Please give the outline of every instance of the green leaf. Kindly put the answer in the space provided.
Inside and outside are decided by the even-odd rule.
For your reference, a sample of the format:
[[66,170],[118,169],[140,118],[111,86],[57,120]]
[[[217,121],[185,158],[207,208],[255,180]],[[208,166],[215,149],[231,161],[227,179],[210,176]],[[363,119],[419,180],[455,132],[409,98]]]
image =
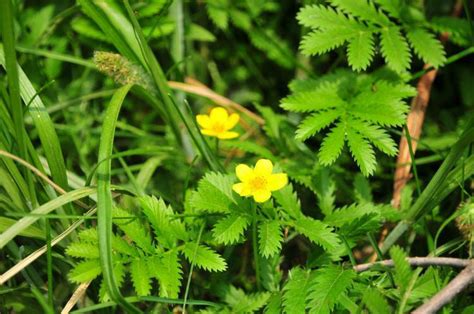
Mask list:
[[362,302],[363,301],[366,306],[370,312],[371,313],[375,314],[384,313],[392,313],[392,311],[384,296],[377,290],[373,288],[369,288],[364,291]]
[[296,132],[295,139],[303,141],[312,136],[317,132],[325,128],[339,118],[341,111],[337,110],[331,110],[327,111],[321,111],[317,113],[313,114],[300,123]]
[[216,26],[224,30],[226,30],[228,26],[229,15],[228,14],[228,1],[226,0],[216,0],[212,1],[207,1],[207,6],[206,4],[207,12],[209,17]]
[[311,283],[310,291],[308,296],[310,313],[316,313],[320,314],[331,313],[334,307],[339,301],[340,297],[345,294],[352,285],[356,275],[354,271],[349,269],[345,270],[342,267],[331,265],[317,270],[315,270],[314,279]]
[[238,242],[240,238],[250,223],[250,221],[244,216],[240,216],[232,214],[224,218],[223,218],[217,222],[213,229],[213,236],[216,241],[227,245],[232,244]]
[[435,17],[431,20],[429,24],[430,28],[440,33],[445,32],[449,34],[449,40],[458,45],[464,47],[468,47],[472,44],[471,35],[471,28],[469,20],[456,17],[442,16],[440,17]]
[[74,257],[92,259],[99,258],[100,254],[99,253],[99,249],[97,245],[97,244],[86,243],[80,242],[73,242],[68,245],[68,246],[66,250],[66,254]]
[[296,193],[293,189],[293,185],[290,183],[283,188],[277,191],[273,192],[273,196],[274,196],[277,202],[283,209],[287,213],[294,218],[300,217],[302,215],[300,202]]
[[[45,232],[42,230],[34,226],[30,226],[21,231],[18,235],[21,236],[34,238],[43,239],[45,238]],[[0,233],[2,233],[16,223],[16,220],[4,217],[0,217]]]
[[75,283],[81,283],[89,281],[94,279],[101,274],[101,267],[99,259],[90,259],[82,262],[78,263],[68,275],[70,280]]
[[348,145],[353,157],[359,166],[362,172],[365,176],[369,176],[375,171],[376,165],[376,161],[374,152],[372,147],[367,140],[365,140],[358,132],[351,128],[347,132],[347,137]]
[[295,227],[298,232],[304,235],[314,243],[321,245],[325,250],[329,251],[333,251],[338,247],[340,243],[339,239],[331,227],[320,221],[307,217],[301,217],[295,221]]
[[270,257],[278,253],[281,249],[281,243],[283,240],[283,236],[281,230],[279,221],[266,221],[262,223],[259,223],[258,227],[259,245],[259,251],[263,257]]
[[220,173],[210,172],[205,175],[204,178],[199,181],[197,191],[193,193],[190,201],[192,206],[198,210],[201,210],[211,212],[220,212],[224,213],[229,212],[230,206],[236,204],[232,194],[232,187],[234,180],[232,176],[228,175],[224,175]]
[[368,140],[373,144],[380,150],[386,154],[390,156],[395,156],[398,151],[397,145],[394,141],[388,134],[388,133],[381,128],[375,125],[368,123],[363,123],[360,121],[352,120],[351,127],[359,132],[364,138]]
[[339,82],[333,82],[331,83],[321,84],[320,86],[308,91],[299,92],[285,98],[281,102],[281,107],[287,111],[302,112],[314,111],[333,108],[345,105],[345,103],[338,94]]
[[115,207],[113,209],[113,217],[121,219],[114,219],[114,224],[118,226],[126,235],[142,249],[147,252],[153,252],[153,248],[150,235],[144,227],[144,225],[139,221],[138,217],[135,216],[122,209]]
[[234,286],[230,286],[230,288],[225,296],[224,301],[231,306],[231,313],[253,313],[257,311],[264,306],[267,302],[271,295],[271,294],[267,292],[250,294],[251,295],[246,295],[242,289],[235,288]]
[[203,269],[210,271],[223,271],[227,269],[227,265],[224,259],[216,252],[208,247],[200,245],[193,243],[186,243],[184,247],[183,252],[186,258],[197,266]]
[[407,260],[407,256],[405,252],[398,246],[393,246],[390,250],[390,255],[394,263],[395,274],[394,278],[396,283],[398,287],[401,291],[401,295],[403,295],[403,291],[409,284],[412,274],[411,268]]
[[331,165],[338,158],[341,153],[344,146],[345,139],[346,135],[346,127],[343,122],[338,123],[324,139],[320,148],[318,156],[319,160],[322,165]]
[[308,294],[311,281],[311,277],[309,271],[301,269],[297,267],[290,270],[288,274],[288,280],[286,284],[283,288],[283,313],[306,313],[306,301]]
[[312,182],[314,183],[315,191],[317,198],[317,202],[319,207],[324,215],[329,215],[334,210],[335,204],[335,195],[334,195],[336,188],[334,180],[332,179],[330,170],[326,167],[321,167],[314,173]]
[[401,13],[401,10],[405,8],[405,4],[400,0],[374,0],[375,2],[379,4],[382,9],[388,12],[391,16],[395,18],[399,18]]
[[446,62],[446,58],[444,49],[441,43],[433,34],[422,28],[413,28],[408,31],[407,37],[411,45],[418,56],[426,63],[428,63],[437,68],[442,65]]
[[146,260],[142,259],[136,259],[131,262],[130,267],[130,271],[131,279],[137,295],[141,296],[145,296],[150,295],[151,287],[151,275],[149,274]]
[[159,293],[160,297],[171,298],[178,298],[181,285],[182,275],[182,271],[180,262],[178,256],[177,250],[171,250],[164,253],[160,256],[156,256],[150,259],[148,263],[148,268],[150,272],[154,277],[158,279],[160,286]]
[[399,27],[395,26],[392,26],[381,29],[381,50],[384,57],[388,65],[394,70],[399,73],[404,72],[409,68],[411,57],[410,51],[407,43],[405,39],[402,35]]
[[347,41],[351,39],[357,35],[358,31],[354,29],[348,29],[342,28],[340,29],[330,29],[323,31],[314,31],[309,34],[304,36],[301,43],[300,49],[304,55],[310,56],[323,54],[327,52],[343,45]]
[[390,24],[389,19],[381,12],[377,10],[371,1],[363,0],[330,0],[331,4],[339,9],[343,12],[354,16],[362,19],[368,22],[373,23],[379,24],[381,26],[386,26]]
[[373,35],[372,33],[363,32],[359,32],[354,38],[349,41],[347,52],[348,62],[352,69],[357,71],[364,70],[371,64],[375,51]]
[[143,210],[143,212],[147,217],[152,226],[158,242],[168,248],[174,247],[178,239],[182,240],[186,240],[188,236],[184,225],[180,220],[173,218],[174,212],[171,206],[167,206],[161,198],[159,200],[152,196],[143,196],[138,199]]

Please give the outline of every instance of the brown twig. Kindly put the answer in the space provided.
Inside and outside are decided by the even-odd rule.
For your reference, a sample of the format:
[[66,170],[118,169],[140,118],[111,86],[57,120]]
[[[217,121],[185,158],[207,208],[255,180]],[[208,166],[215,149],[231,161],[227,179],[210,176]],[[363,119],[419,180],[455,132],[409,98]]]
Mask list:
[[452,280],[440,291],[429,300],[421,306],[411,313],[414,314],[428,314],[435,313],[440,310],[443,306],[447,304],[452,300],[460,293],[470,285],[474,283],[474,260],[471,260],[469,264]]
[[[420,138],[426,111],[430,97],[432,85],[438,73],[437,69],[432,69],[424,74],[419,80],[417,86],[417,96],[412,100],[411,109],[407,117],[407,128],[411,138],[411,149],[414,155]],[[396,208],[400,207],[401,192],[411,177],[411,165],[412,163],[407,138],[402,135],[399,145],[399,153],[397,159],[393,185],[392,206]],[[458,0],[455,4],[451,15],[455,17],[460,15],[463,7],[462,0]],[[385,225],[381,232],[379,240],[379,246],[382,246],[386,236],[388,236],[389,226]],[[449,39],[449,33],[442,33],[439,39],[444,43]],[[372,263],[378,258],[374,251],[369,259]],[[432,66],[426,63],[422,69],[428,69]]]
[[[455,258],[443,257],[411,257],[406,259],[411,266],[421,267],[434,266],[446,266],[462,268],[471,264],[471,260]],[[353,267],[356,272],[362,272],[366,271],[375,266],[380,265],[390,267],[394,266],[393,260],[386,260],[372,263],[361,264]]]
[[193,79],[190,83],[186,83],[171,81],[168,82],[168,84],[171,88],[180,90],[186,92],[205,97],[210,99],[222,106],[231,108],[237,111],[241,112],[262,126],[265,122],[263,118],[230,99],[216,93],[212,90],[203,84]]

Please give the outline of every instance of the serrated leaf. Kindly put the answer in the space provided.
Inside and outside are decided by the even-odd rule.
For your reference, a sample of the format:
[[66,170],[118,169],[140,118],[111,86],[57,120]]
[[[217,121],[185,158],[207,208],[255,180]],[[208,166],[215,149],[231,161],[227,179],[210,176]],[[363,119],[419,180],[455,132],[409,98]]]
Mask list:
[[409,68],[410,64],[411,56],[409,48],[407,43],[405,39],[401,33],[400,28],[396,26],[392,26],[381,29],[381,50],[384,57],[388,65],[395,71],[400,73],[405,71]]
[[227,269],[227,265],[224,259],[216,252],[208,247],[200,245],[193,243],[186,243],[183,250],[183,253],[188,260],[193,263],[197,266],[203,269],[210,271],[223,271]]
[[388,12],[391,16],[395,18],[399,18],[401,10],[405,7],[405,4],[400,1],[402,0],[374,0],[375,2],[379,4],[382,9]]
[[410,29],[407,33],[407,37],[411,45],[416,53],[424,62],[429,64],[437,68],[442,65],[446,62],[446,58],[444,49],[440,41],[433,35],[421,27]]
[[178,298],[179,293],[181,284],[182,276],[182,272],[181,265],[179,260],[177,250],[171,250],[164,253],[160,256],[155,256],[148,260],[148,268],[151,275],[158,279],[160,285],[159,292],[160,297],[171,298]]
[[283,236],[281,230],[280,225],[278,221],[266,221],[259,224],[258,228],[259,244],[259,251],[263,257],[270,257],[278,253],[281,249],[281,243],[283,240]]
[[228,2],[225,0],[215,0],[213,1],[207,2],[206,6],[208,15],[214,24],[218,27],[224,30],[226,30],[228,26],[228,22],[229,18],[227,6],[228,6]]
[[334,250],[338,247],[340,243],[339,239],[335,233],[333,233],[333,229],[324,223],[320,221],[307,217],[303,217],[295,220],[295,229],[300,233],[306,236],[312,242],[321,245],[325,250],[330,251]]
[[333,108],[341,106],[345,104],[344,100],[341,99],[337,93],[339,84],[336,82],[323,84],[311,90],[300,92],[285,98],[281,102],[281,107],[288,111],[301,112],[315,111]]
[[132,282],[137,295],[142,296],[146,296],[150,294],[151,288],[151,275],[149,274],[148,267],[146,260],[142,259],[133,259],[130,265],[130,273]]
[[217,222],[213,229],[213,236],[216,241],[227,245],[235,243],[239,240],[250,223],[250,222],[247,218],[243,216],[238,216],[233,214],[221,219]]
[[90,259],[99,258],[99,255],[100,257],[98,245],[89,243],[79,242],[73,242],[68,245],[68,246],[66,250],[66,254],[70,256],[81,258],[85,258]]
[[381,12],[377,10],[371,1],[363,0],[330,0],[330,3],[342,11],[342,12],[347,13],[371,23],[375,23],[384,26],[389,25],[390,23],[389,19]]
[[362,31],[349,41],[347,50],[348,62],[352,69],[357,71],[364,70],[369,66],[372,61],[374,54],[375,50],[374,43],[373,34],[369,32],[362,32]]
[[388,134],[388,133],[381,128],[375,125],[368,123],[364,123],[360,121],[352,120],[351,127],[357,130],[362,136],[368,140],[380,150],[386,154],[390,156],[394,156],[397,154],[398,150],[397,144],[394,141]]
[[374,314],[385,313],[392,313],[392,311],[389,305],[382,294],[377,290],[373,288],[369,288],[365,290],[362,301],[366,306],[369,310],[369,312]]
[[101,267],[99,259],[88,259],[77,264],[68,275],[69,279],[73,282],[77,283],[81,283],[89,281],[94,279],[101,274]]
[[335,183],[331,176],[329,168],[325,167],[321,167],[314,173],[312,182],[314,183],[315,191],[317,198],[317,202],[319,207],[324,214],[324,215],[328,215],[334,210],[335,204],[335,197],[334,193],[336,188]]
[[236,204],[232,194],[232,186],[234,180],[232,176],[214,172],[210,172],[205,175],[204,178],[199,181],[197,191],[193,193],[190,202],[193,207],[200,210],[211,212],[220,212],[224,213],[228,212],[231,205]]
[[347,140],[349,149],[353,157],[364,175],[367,176],[372,175],[376,168],[376,161],[374,152],[372,147],[367,140],[366,140],[358,133],[354,129],[350,128],[347,132]]
[[142,249],[147,252],[153,252],[153,248],[150,236],[142,224],[137,217],[122,209],[115,207],[113,209],[114,224],[118,226],[126,235]]
[[296,132],[295,139],[303,141],[312,136],[317,132],[325,128],[339,118],[341,111],[337,110],[329,110],[327,111],[321,111],[317,113],[313,114],[305,119],[300,123]]
[[350,287],[352,286],[355,275],[354,271],[350,269],[345,270],[344,268],[337,266],[330,265],[330,266],[316,270],[314,275],[314,279],[311,283],[309,295],[308,296],[310,313],[327,314],[331,313],[334,307],[339,301],[340,296],[345,294]]
[[142,196],[138,199],[144,214],[147,216],[148,220],[152,226],[158,242],[168,248],[171,248],[175,246],[177,240],[186,240],[188,236],[184,225],[180,220],[173,217],[174,213],[172,207],[166,205],[164,201],[153,196]]
[[407,256],[405,252],[398,246],[393,246],[390,250],[390,255],[394,263],[395,274],[394,278],[397,285],[400,290],[402,296],[404,290],[408,285],[412,276],[412,272],[409,264],[407,260]]
[[300,217],[302,215],[300,202],[296,193],[293,189],[293,185],[290,183],[283,188],[277,191],[273,192],[273,196],[274,196],[277,202],[284,210],[287,213],[294,218]]
[[318,156],[319,160],[322,165],[331,165],[338,158],[341,153],[344,146],[345,139],[346,135],[346,128],[344,123],[340,122],[335,127],[331,129],[330,133],[325,137],[321,145]]
[[253,313],[257,311],[264,306],[267,302],[271,295],[271,294],[267,292],[250,294],[248,295],[241,289],[235,288],[234,286],[230,286],[229,290],[225,296],[224,301],[231,306],[231,313]]
[[311,277],[309,271],[298,268],[293,268],[288,275],[288,280],[286,284],[283,289],[283,313],[306,313],[306,301],[311,281]]
[[304,36],[301,42],[300,49],[304,55],[311,56],[316,55],[320,55],[343,45],[347,41],[351,39],[357,35],[357,30],[345,29],[330,29],[322,31],[314,31],[309,34]]

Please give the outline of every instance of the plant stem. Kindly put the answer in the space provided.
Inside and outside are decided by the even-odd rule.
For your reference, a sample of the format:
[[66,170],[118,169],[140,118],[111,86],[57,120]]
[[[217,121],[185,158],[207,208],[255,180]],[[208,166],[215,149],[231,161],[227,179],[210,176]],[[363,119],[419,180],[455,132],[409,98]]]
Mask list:
[[253,217],[252,232],[252,240],[254,259],[255,263],[255,267],[256,281],[257,288],[259,291],[261,287],[260,278],[260,269],[259,256],[257,242],[257,204],[254,202],[252,202],[252,213]]
[[[187,300],[189,293],[193,270],[194,268],[194,262],[191,262],[191,265],[186,286],[184,298],[183,303],[183,309],[182,314],[186,314],[186,310]],[[194,260],[197,253],[197,251],[201,238],[205,226],[205,222],[203,222],[198,234],[198,236],[196,242],[196,249],[193,255],[193,260]]]
[[351,262],[351,263],[354,268],[357,264],[357,263],[353,255],[353,253],[345,236],[341,236],[342,239],[346,248],[347,252]]
[[45,218],[45,222],[46,244],[47,252],[46,256],[47,262],[48,294],[48,301],[49,305],[53,310],[54,308],[53,293],[53,267],[52,260],[51,239],[51,230],[50,223],[48,218]]

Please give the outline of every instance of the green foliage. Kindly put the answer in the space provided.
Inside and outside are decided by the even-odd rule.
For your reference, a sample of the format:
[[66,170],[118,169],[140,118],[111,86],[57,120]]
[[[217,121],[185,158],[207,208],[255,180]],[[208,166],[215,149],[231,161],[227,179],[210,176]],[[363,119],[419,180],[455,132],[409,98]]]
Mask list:
[[412,272],[409,264],[407,260],[407,256],[405,252],[401,248],[397,246],[393,246],[390,251],[390,255],[394,263],[395,270],[395,274],[394,278],[397,285],[400,290],[400,294],[402,295],[409,284],[412,276]]
[[314,278],[310,285],[308,294],[310,313],[329,313],[333,311],[334,306],[340,302],[342,295],[346,294],[349,289],[351,288],[355,274],[352,270],[344,270],[343,268],[336,266],[329,266],[315,271]]
[[[125,284],[125,274],[129,273],[136,294],[140,296],[147,296],[153,293],[153,278],[159,282],[159,296],[167,298],[178,298],[182,282],[182,268],[179,253],[183,254],[188,260],[200,268],[210,271],[222,271],[227,268],[227,264],[219,254],[207,246],[189,241],[189,229],[184,220],[177,218],[171,206],[167,205],[164,201],[153,196],[145,195],[137,198],[137,203],[139,203],[146,218],[145,221],[127,211],[116,207],[113,209],[114,221],[117,230],[112,239],[112,248],[114,252],[114,272],[119,285]],[[70,280],[77,283],[87,282],[96,278],[102,273],[99,258],[97,229],[91,228],[79,232],[79,241],[70,243],[65,252],[70,256],[82,259],[69,274]],[[101,290],[102,300],[108,300],[104,280]]]
[[380,72],[369,75],[356,75],[347,71],[340,71],[315,81],[308,82],[303,86],[294,85],[292,94],[281,101],[281,106],[288,111],[301,112],[315,112],[300,123],[296,132],[296,139],[305,140],[326,128],[330,129],[322,142],[318,155],[320,164],[329,165],[334,163],[342,152],[345,142],[347,142],[349,150],[364,175],[368,176],[374,173],[376,166],[375,152],[373,146],[389,156],[393,156],[397,153],[396,144],[382,127],[389,127],[400,126],[404,123],[407,110],[408,109],[403,100],[408,97],[415,95],[415,90],[407,84],[400,82],[394,82],[383,79]]
[[265,221],[260,223],[258,227],[259,245],[259,252],[265,257],[269,257],[273,256],[280,251],[281,247],[281,243],[283,240],[283,236],[281,230],[280,223],[277,221]]
[[[376,48],[373,40],[376,35],[380,35],[380,51],[389,67],[400,73],[410,68],[411,54],[407,39],[415,52],[423,61],[437,67],[442,66],[446,61],[445,52],[440,42],[427,29],[428,23],[422,14],[405,2],[354,0],[329,0],[331,6],[317,5],[308,5],[301,9],[297,18],[302,25],[313,29],[310,33],[304,37],[301,43],[301,51],[307,55],[317,55],[322,54],[348,43],[347,54],[348,62],[352,69],[358,71],[367,69],[372,62]],[[418,15],[418,21],[412,21],[414,17],[400,12],[411,12]],[[388,12],[397,23],[393,22],[384,12]],[[375,1],[380,7],[375,6]]]
[[308,296],[309,287],[313,279],[311,277],[309,272],[300,268],[293,268],[289,273],[289,278],[286,284],[283,289],[283,307],[284,313],[302,313],[306,312],[306,300]]
[[324,248],[329,251],[333,251],[339,246],[340,242],[338,236],[334,233],[332,228],[320,221],[307,217],[303,217],[295,221],[295,228],[297,231],[305,236],[312,242],[320,245]]
[[232,184],[234,180],[231,176],[218,173],[208,173],[203,179],[199,181],[199,185],[197,191],[192,194],[191,201],[191,205],[198,210],[201,210],[211,212],[219,212],[224,213],[228,212],[231,205],[235,203],[232,193]]
[[250,221],[245,217],[232,214],[220,220],[215,225],[213,231],[213,236],[217,242],[225,244],[232,244],[239,241],[240,238],[250,223]]

